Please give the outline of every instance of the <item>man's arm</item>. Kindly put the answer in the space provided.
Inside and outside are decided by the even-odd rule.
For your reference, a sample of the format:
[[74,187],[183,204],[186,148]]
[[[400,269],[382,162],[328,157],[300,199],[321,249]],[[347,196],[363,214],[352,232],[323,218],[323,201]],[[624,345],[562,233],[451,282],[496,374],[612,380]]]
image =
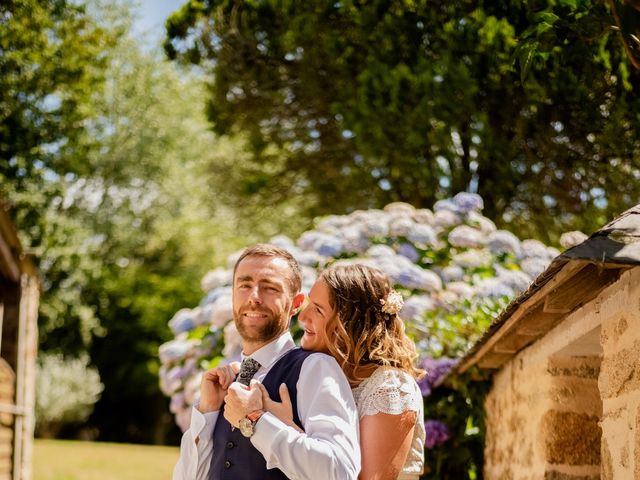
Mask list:
[[198,404],[192,408],[190,426],[181,439],[180,456],[173,472],[173,480],[207,480],[209,472],[213,453],[213,432],[228,386],[233,382],[239,366],[235,363],[228,365],[224,365],[208,371],[204,373],[200,388],[200,399]]
[[218,411],[203,414],[194,406],[191,413],[191,419],[190,428],[184,432],[181,441],[180,452],[180,456],[173,470],[173,480],[206,480],[208,477],[213,451],[213,442],[212,435],[219,413]]
[[272,414],[266,413],[258,420],[251,442],[263,455],[269,468],[280,468],[290,479],[313,479],[342,480],[357,479],[361,464],[358,431],[358,415],[349,384],[338,364],[332,357],[322,354],[312,354],[304,361],[297,384],[297,409],[304,429],[302,433],[280,421]]

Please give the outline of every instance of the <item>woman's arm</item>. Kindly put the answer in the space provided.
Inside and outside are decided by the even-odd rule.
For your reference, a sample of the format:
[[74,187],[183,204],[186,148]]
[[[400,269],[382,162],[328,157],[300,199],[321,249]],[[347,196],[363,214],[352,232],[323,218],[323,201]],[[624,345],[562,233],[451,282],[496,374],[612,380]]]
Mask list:
[[362,460],[362,468],[358,480],[396,480],[404,465],[412,442],[417,412],[408,410],[400,414],[378,413],[374,415],[365,415],[360,420],[360,441]]

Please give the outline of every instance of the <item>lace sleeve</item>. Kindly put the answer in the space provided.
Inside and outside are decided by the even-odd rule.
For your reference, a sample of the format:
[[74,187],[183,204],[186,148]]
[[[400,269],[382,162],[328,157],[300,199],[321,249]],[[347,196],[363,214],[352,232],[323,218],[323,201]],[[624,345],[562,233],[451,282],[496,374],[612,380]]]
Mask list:
[[407,411],[421,412],[422,399],[419,388],[413,377],[403,371],[389,368],[380,368],[369,378],[367,383],[358,394],[356,400],[360,417],[382,413],[397,415]]

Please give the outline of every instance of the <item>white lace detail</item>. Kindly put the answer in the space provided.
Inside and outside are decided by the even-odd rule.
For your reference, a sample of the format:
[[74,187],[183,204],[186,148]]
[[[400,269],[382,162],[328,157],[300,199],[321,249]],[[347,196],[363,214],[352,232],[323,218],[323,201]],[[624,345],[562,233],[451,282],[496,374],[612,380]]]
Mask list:
[[407,373],[399,369],[379,367],[370,377],[366,379],[358,386],[353,389],[353,393],[360,417],[382,413],[397,415],[407,411],[420,412],[422,404],[422,395],[416,395],[416,381]]
[[395,414],[400,414],[407,411],[415,411],[417,415],[411,447],[401,473],[399,479],[417,479],[423,473],[424,465],[424,449],[425,435],[423,405],[423,400],[421,392],[414,378],[404,371],[390,367],[379,367],[373,374],[352,390],[360,418],[367,415],[374,415],[378,413]]

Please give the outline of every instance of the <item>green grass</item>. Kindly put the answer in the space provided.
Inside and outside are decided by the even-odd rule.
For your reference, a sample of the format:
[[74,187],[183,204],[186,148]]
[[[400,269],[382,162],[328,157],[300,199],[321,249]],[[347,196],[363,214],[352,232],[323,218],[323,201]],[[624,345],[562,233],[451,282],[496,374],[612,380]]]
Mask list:
[[179,451],[178,447],[170,447],[91,442],[47,440],[35,440],[33,457],[33,480],[171,480],[173,467],[178,458]]

